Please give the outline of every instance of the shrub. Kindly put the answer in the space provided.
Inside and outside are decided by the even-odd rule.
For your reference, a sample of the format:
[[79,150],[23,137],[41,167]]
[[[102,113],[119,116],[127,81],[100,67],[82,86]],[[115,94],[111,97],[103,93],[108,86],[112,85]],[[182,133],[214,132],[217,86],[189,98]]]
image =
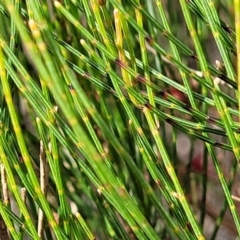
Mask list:
[[239,146],[239,99],[238,91],[240,79],[239,49],[240,45],[240,2],[235,0],[233,7],[230,1],[192,0],[167,1],[111,0],[50,1],[30,0],[22,1],[6,0],[0,2],[1,23],[0,36],[0,70],[1,76],[0,101],[1,123],[0,140],[2,201],[0,201],[1,239],[53,239],[221,239],[233,239],[240,234],[238,176]]

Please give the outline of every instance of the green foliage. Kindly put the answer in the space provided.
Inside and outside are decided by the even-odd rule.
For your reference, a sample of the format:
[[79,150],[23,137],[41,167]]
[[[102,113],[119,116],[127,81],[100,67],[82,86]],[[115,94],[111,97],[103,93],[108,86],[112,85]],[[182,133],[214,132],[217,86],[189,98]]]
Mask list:
[[0,92],[0,139],[1,183],[0,220],[0,239],[59,239],[216,239],[227,233],[227,239],[233,239],[240,235],[239,203],[235,182],[238,178],[238,162],[240,158],[240,134],[239,114],[240,64],[237,60],[240,53],[240,1],[234,0],[234,9],[231,1],[193,0],[146,1],[134,0],[66,0],[62,1],[18,0],[2,0],[0,4],[0,75],[1,79]]

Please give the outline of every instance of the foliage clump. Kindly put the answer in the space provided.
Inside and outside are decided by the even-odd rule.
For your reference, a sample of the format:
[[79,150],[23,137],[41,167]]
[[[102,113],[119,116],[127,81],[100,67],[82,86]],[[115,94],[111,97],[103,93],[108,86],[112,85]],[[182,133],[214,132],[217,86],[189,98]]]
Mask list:
[[0,2],[1,25],[0,34],[0,120],[1,190],[0,213],[1,218],[0,239],[9,239],[109,239],[220,239],[221,235],[233,240],[240,234],[239,203],[237,184],[240,154],[239,147],[240,126],[239,122],[240,50],[240,2],[235,0],[233,8],[231,1],[194,0],[165,1],[115,0],[43,1],[37,0],[5,0]]

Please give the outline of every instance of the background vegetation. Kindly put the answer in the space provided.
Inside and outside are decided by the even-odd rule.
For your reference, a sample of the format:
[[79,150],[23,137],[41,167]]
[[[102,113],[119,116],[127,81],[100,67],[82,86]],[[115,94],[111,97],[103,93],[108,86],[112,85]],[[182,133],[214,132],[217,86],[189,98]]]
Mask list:
[[1,166],[0,239],[142,239],[235,239],[240,235],[239,202],[239,189],[240,133],[239,114],[240,64],[237,60],[240,53],[240,2],[227,0],[167,0],[151,0],[147,1],[133,0],[64,0],[60,1],[42,0],[0,0],[0,7],[0,160]]

